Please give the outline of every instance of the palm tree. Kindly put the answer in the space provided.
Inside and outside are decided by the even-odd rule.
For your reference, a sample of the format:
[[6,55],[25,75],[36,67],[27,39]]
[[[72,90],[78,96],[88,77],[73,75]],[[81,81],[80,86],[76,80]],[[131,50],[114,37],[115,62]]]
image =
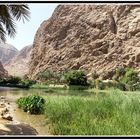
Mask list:
[[6,39],[6,35],[9,35],[10,37],[14,37],[16,33],[16,27],[15,20],[18,21],[20,21],[22,19],[24,23],[24,20],[29,20],[30,15],[29,8],[27,5],[19,5],[7,4],[3,4],[5,5],[0,5],[0,39],[3,41],[7,40]]

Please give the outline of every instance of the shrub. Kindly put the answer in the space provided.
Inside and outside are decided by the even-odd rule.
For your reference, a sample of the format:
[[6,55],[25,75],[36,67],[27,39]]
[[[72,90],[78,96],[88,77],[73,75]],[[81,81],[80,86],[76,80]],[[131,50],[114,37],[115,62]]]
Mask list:
[[44,109],[45,101],[42,97],[36,95],[32,95],[32,96],[23,97],[19,98],[16,102],[19,108],[23,109],[23,111],[28,112],[30,112],[32,114],[39,114],[43,113]]
[[121,80],[125,83],[128,84],[137,84],[135,83],[139,82],[138,72],[134,71],[134,69],[130,68],[132,69],[129,68],[125,70],[127,71],[126,72],[124,76],[123,76]]
[[0,81],[1,84],[19,84],[21,82],[21,78],[19,77],[10,76],[10,77],[2,79]]
[[96,88],[97,88],[101,90],[105,89],[105,83],[102,83],[104,82],[98,79],[95,80]]
[[123,91],[126,91],[126,85],[124,83],[120,82],[116,82],[114,86],[114,87],[119,89]]
[[140,81],[140,80],[138,76],[138,71],[137,73],[134,69],[130,68],[127,68],[126,71],[125,75],[120,79],[126,86],[126,89],[132,91],[139,89],[139,85],[138,87],[139,84],[138,84]]
[[32,80],[26,79],[22,79],[19,77],[11,76],[7,78],[0,79],[0,85],[2,86],[15,87],[24,88],[28,88],[32,85],[36,83],[37,82]]
[[84,72],[80,70],[72,70],[74,71],[69,71],[69,72],[65,74],[65,79],[69,86],[70,85],[76,85],[87,86],[88,85],[87,80],[87,78]]
[[56,83],[63,83],[64,82],[63,77],[63,73],[59,72],[55,72],[48,70],[47,71],[41,72],[37,74],[37,79],[43,82],[51,83],[55,84]]
[[124,75],[126,71],[126,70],[123,66],[119,66],[116,70],[116,73],[119,77]]
[[89,82],[90,88],[96,88],[96,81],[94,80],[90,80]]
[[18,84],[24,87],[28,88],[37,82],[32,80],[26,79],[25,81],[24,79]]
[[113,80],[118,81],[119,81],[121,77],[125,75],[126,71],[126,69],[122,66],[120,66],[115,69],[115,73],[113,77]]
[[12,76],[6,79],[6,83],[13,84],[19,84],[21,82],[21,78],[19,77]]
[[105,88],[106,89],[114,87],[114,82],[113,81],[109,81],[105,82],[103,81]]
[[0,79],[0,84],[5,84],[7,82],[6,79],[7,78],[2,78],[4,79]]

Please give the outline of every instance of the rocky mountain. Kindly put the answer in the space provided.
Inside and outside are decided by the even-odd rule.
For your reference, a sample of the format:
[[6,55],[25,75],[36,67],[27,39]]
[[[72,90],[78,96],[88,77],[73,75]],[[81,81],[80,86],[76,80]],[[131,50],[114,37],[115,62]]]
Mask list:
[[30,78],[35,78],[36,74],[41,71],[49,70],[58,71],[62,71],[72,69],[82,69],[86,70],[89,76],[95,69],[99,74],[106,73],[111,73],[113,69],[119,66],[130,66],[135,68],[140,72],[140,5],[133,4],[133,5],[116,4],[106,5],[101,5],[97,4],[95,5],[59,5],[55,10],[50,19],[47,20],[42,23],[36,33],[33,45],[33,49],[31,55],[29,74]]
[[19,53],[13,58],[4,65],[4,68],[7,70],[9,75],[17,76],[21,76],[21,77],[28,73],[29,65],[28,65],[30,58],[30,56],[32,45],[30,45],[25,47],[20,51],[19,52]]
[[4,64],[14,57],[18,52],[18,50],[13,46],[9,44],[5,43],[3,43],[0,39],[0,61]]
[[3,78],[7,77],[8,75],[7,71],[5,70],[1,62],[0,63],[0,79]]

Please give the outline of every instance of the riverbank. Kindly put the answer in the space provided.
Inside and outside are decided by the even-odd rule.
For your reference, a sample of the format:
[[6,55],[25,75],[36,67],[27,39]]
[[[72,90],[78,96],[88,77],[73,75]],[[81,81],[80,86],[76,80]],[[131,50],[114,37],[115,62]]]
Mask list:
[[15,120],[15,118],[13,116],[13,109],[10,102],[3,96],[0,96],[0,135],[37,135],[38,133],[34,128],[27,124],[19,122],[20,121]]
[[[1,96],[5,96],[7,101],[9,101],[11,107],[17,110],[13,112],[10,111],[13,116],[12,117],[21,124],[25,123],[29,125],[39,133],[36,135],[46,136],[51,135],[139,135],[140,128],[138,124],[139,124],[140,113],[139,107],[140,103],[139,101],[140,97],[140,93],[137,91],[133,92],[127,91],[122,91],[114,89],[102,90],[94,89],[76,90],[64,89],[61,86],[53,88],[54,87],[43,89],[32,89],[26,90],[22,89],[16,90],[11,90],[5,91],[1,91]],[[28,96],[31,95],[40,95],[45,99],[47,104],[45,106],[46,108],[44,114],[38,115],[29,114],[15,107],[15,101],[21,97]],[[9,124],[16,125],[19,123],[15,123],[15,121],[8,121]],[[17,129],[22,127],[18,125],[17,127],[13,128],[19,133]],[[7,120],[3,119],[0,121],[7,121]]]

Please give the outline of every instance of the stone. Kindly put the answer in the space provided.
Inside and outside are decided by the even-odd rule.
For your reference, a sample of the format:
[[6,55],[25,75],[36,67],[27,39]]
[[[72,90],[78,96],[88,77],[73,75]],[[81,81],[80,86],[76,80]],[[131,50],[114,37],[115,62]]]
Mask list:
[[30,111],[27,111],[27,114],[30,114]]
[[4,64],[14,57],[18,52],[18,51],[15,47],[10,44],[8,44],[1,41],[3,40],[0,40],[0,61]]
[[136,62],[140,62],[140,53],[136,55],[135,60]]
[[5,103],[0,103],[0,108],[2,108],[6,106]]
[[30,58],[30,54],[32,49],[32,45],[27,45],[29,46],[26,46],[20,51],[10,60],[6,63],[5,64],[4,66],[6,70],[7,70],[10,75],[19,76],[21,77],[28,73],[29,65],[28,65]]
[[0,96],[0,99],[5,99],[5,97],[4,96]]
[[8,121],[12,121],[13,119],[13,118],[10,114],[6,114],[2,116],[2,118],[8,120]]
[[8,111],[9,113],[9,108],[8,110],[5,106],[4,108],[0,109],[0,115],[2,115],[2,116],[6,114]]
[[0,60],[0,77],[2,78],[6,78],[8,75],[8,73],[4,68]]
[[117,5],[113,4],[109,5],[61,5],[57,6],[52,15],[49,19],[44,21],[40,26],[37,31],[34,39],[32,51],[28,76],[32,79],[36,79],[38,77],[36,75],[41,71],[49,70],[54,71],[63,71],[73,69],[77,69],[84,68],[87,74],[92,73],[93,69],[97,71],[102,74],[105,71],[109,72],[113,70],[118,66],[124,65],[128,66],[130,65],[139,71],[140,69],[139,56],[136,57],[136,63],[129,63],[132,56],[136,56],[135,52],[140,53],[140,49],[137,46],[138,42],[139,44],[140,36],[137,35],[139,31],[140,20],[140,16],[139,9],[140,11],[140,6],[136,4],[130,5]]

